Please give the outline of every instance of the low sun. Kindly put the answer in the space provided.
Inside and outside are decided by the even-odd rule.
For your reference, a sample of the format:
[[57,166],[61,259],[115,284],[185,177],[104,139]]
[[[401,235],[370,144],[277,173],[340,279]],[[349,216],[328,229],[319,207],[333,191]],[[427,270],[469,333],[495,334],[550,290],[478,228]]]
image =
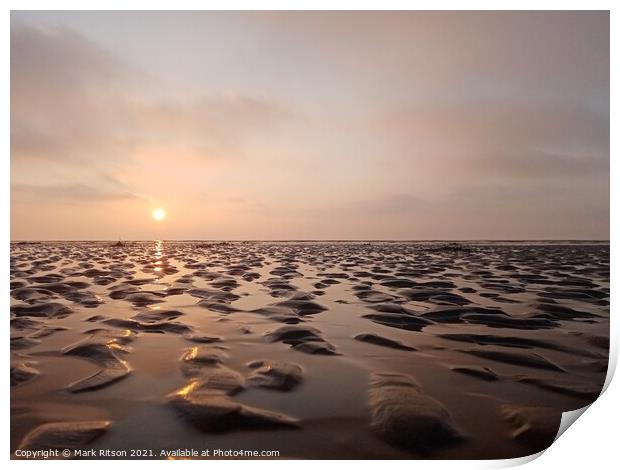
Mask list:
[[161,221],[165,219],[167,215],[165,210],[162,208],[157,208],[152,211],[152,217],[157,221]]

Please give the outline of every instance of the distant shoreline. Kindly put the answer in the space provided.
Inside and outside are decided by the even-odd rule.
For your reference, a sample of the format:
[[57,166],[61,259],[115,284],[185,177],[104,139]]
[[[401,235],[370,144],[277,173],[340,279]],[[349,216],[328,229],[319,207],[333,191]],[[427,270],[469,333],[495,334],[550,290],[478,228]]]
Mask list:
[[[611,240],[585,239],[481,239],[462,240],[440,239],[418,240],[412,239],[408,240],[392,239],[281,239],[175,239],[146,239],[124,240],[123,238],[122,243],[148,243],[156,241],[179,243],[387,243],[444,244],[478,244],[511,243],[576,243],[583,244],[587,243],[596,244],[609,244]],[[23,243],[64,243],[68,242],[91,243],[117,243],[119,239],[109,240],[102,239],[98,240],[72,240],[68,239],[66,240],[11,240],[10,244]]]

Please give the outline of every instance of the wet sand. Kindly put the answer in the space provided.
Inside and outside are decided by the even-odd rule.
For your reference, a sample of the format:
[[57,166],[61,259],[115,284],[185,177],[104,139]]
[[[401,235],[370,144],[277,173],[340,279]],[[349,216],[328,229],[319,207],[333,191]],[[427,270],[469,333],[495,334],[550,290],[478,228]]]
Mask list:
[[119,246],[103,242],[11,243],[11,450],[59,448],[128,450],[149,449],[157,459],[162,449],[207,449],[278,450],[281,458],[512,458],[531,454],[547,447],[556,435],[562,411],[578,409],[596,400],[606,376],[609,336],[609,244],[592,243],[481,243],[460,245],[440,243],[257,242],[221,243],[195,242],[129,242]]

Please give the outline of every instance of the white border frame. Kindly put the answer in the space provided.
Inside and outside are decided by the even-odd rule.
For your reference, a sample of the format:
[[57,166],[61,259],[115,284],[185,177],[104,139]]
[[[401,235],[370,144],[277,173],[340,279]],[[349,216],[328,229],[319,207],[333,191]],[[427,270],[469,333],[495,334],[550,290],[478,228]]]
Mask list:
[[[75,0],[46,1],[42,0],[5,1],[5,14],[1,23],[3,40],[1,44],[4,72],[2,76],[5,108],[1,116],[4,131],[2,139],[5,155],[0,172],[3,191],[1,203],[2,211],[2,266],[5,271],[3,279],[8,293],[8,280],[10,229],[10,141],[10,80],[9,67],[10,45],[10,10],[198,10],[465,10],[610,10],[611,32],[611,85],[618,76],[614,54],[618,49],[617,21],[618,6],[614,12],[613,1],[593,1],[505,0],[501,2],[488,0],[471,0],[467,1],[449,0],[424,1],[420,0],[358,0],[354,2],[343,0],[232,0],[226,1],[202,0],[150,1],[128,0],[121,2],[94,0],[86,2]],[[390,469],[433,468],[450,469],[510,467],[530,462],[529,468],[545,469],[549,466],[580,469],[585,467],[606,468],[617,459],[614,417],[620,416],[620,387],[616,381],[611,381],[617,363],[618,351],[618,327],[614,316],[611,322],[611,339],[610,362],[605,392],[590,407],[579,420],[579,424],[570,428],[547,451],[520,459],[485,461],[471,460],[437,461],[387,461]],[[208,460],[206,465],[230,468],[240,468],[250,465],[255,469],[296,466],[301,469],[327,465],[345,465],[345,461],[260,461]],[[4,459],[9,460],[9,422],[9,376],[5,373],[2,380],[3,416],[0,440]],[[20,468],[33,465],[53,469],[68,466],[88,465],[97,468],[107,468],[111,461],[10,461],[10,465]],[[613,119],[616,101],[613,85],[610,91],[611,110],[610,145],[610,177],[612,181],[617,174],[617,168],[611,156],[616,148],[617,121]],[[617,251],[611,250],[612,305],[618,261]],[[363,470],[374,468],[382,461],[362,460],[350,463]],[[618,221],[612,210],[610,214],[610,243],[616,238]],[[146,461],[133,461],[131,465],[157,467],[170,463],[150,460]],[[9,341],[2,343],[6,371],[9,360]],[[612,183],[610,191],[612,208],[617,200],[618,192]],[[2,298],[3,311],[8,315],[9,307],[8,294]],[[8,337],[9,324],[7,320],[3,324],[4,338]],[[186,465],[205,465],[204,461],[194,461]]]

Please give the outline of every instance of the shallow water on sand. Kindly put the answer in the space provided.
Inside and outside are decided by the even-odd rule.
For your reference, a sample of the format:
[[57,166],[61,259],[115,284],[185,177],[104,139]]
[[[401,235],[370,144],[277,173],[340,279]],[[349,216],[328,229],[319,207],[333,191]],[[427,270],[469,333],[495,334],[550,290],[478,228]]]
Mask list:
[[[532,454],[552,442],[562,411],[580,408],[596,399],[606,376],[609,335],[609,245],[604,243],[474,243],[230,242],[129,242],[117,247],[105,242],[12,243],[11,254],[11,449],[49,445],[49,440],[34,441],[31,432],[47,422],[110,421],[94,438],[78,433],[76,447],[103,449],[151,449],[157,458],[162,448],[276,450],[285,458],[508,458]],[[375,374],[388,372],[417,385],[378,384]]]

